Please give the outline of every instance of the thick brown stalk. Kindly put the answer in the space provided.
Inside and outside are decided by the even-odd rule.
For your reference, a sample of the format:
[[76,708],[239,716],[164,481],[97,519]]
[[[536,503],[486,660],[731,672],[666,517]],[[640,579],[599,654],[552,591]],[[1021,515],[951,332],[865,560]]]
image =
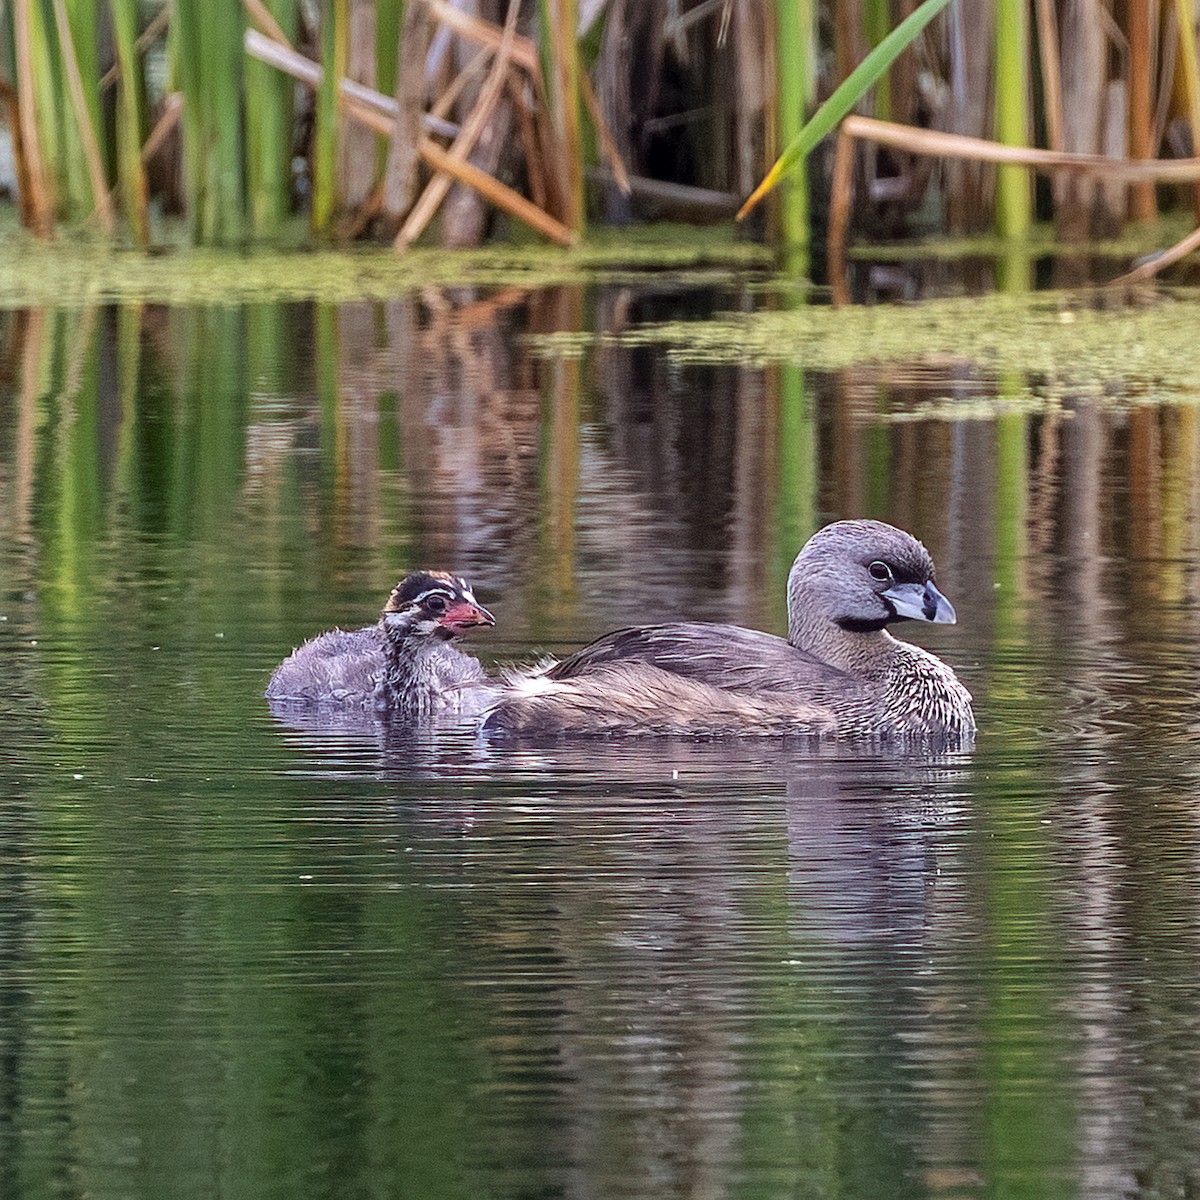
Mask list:
[[384,177],[383,206],[380,223],[390,234],[395,232],[417,196],[420,180],[420,161],[417,147],[420,136],[426,96],[425,66],[433,31],[433,25],[427,6],[410,0],[404,8],[397,50],[395,109],[389,140]]
[[[355,214],[370,198],[374,190],[379,167],[377,144],[370,132],[349,124],[341,132],[338,149],[339,207]],[[347,31],[348,47],[345,74],[346,78],[374,88],[377,82],[376,21],[375,0],[350,0]]]
[[1036,0],[1037,25],[1048,148],[1054,151],[1063,151],[1063,107],[1060,50],[1054,0]]
[[[1151,6],[1149,0],[1127,0],[1127,10],[1129,54],[1129,132],[1131,157],[1144,159],[1154,157],[1152,106],[1153,99]],[[1136,220],[1153,220],[1157,213],[1156,196],[1153,183],[1138,183],[1130,191],[1130,216]]]
[[0,100],[4,104],[8,126],[11,131],[14,163],[17,185],[18,212],[20,223],[26,227],[32,227],[32,214],[30,210],[31,185],[28,174],[28,163],[22,146],[21,133],[20,108],[17,93],[7,82],[0,80]]
[[552,53],[555,103],[551,113],[559,144],[566,207],[562,214],[572,229],[583,230],[585,217],[583,173],[583,157],[579,110],[581,66],[576,38],[577,8],[573,0],[549,0],[548,7]]
[[[992,48],[996,17],[994,0],[973,0],[968,4],[951,4],[945,15],[949,63],[949,100],[934,111],[933,120],[938,127],[957,135],[983,137],[991,128],[991,98],[993,67]],[[995,172],[976,163],[959,162],[947,164],[943,176],[947,231],[954,233],[978,230],[987,225],[992,212]]]
[[844,121],[838,133],[835,153],[827,237],[827,250],[829,261],[828,275],[834,290],[834,303],[840,307],[849,298],[844,294],[846,277],[845,262],[846,238],[852,204],[854,165],[854,137],[846,127],[848,122]]
[[[1067,152],[1096,154],[1102,151],[1107,40],[1099,11],[1099,0],[1061,0],[1061,44],[1070,49],[1062,64],[1063,118],[1062,149]],[[1053,185],[1055,227],[1058,237],[1067,242],[1083,242],[1094,234],[1093,218],[1100,214],[1101,194],[1094,179],[1064,175],[1054,178]]]
[[834,30],[834,58],[836,82],[840,83],[849,75],[862,56],[858,43],[861,15],[858,11],[858,5],[850,0],[834,0],[833,26]]
[[[503,35],[476,104],[448,153],[457,161],[466,161],[492,118],[497,103],[503,90],[509,66],[520,0],[509,0]],[[435,174],[410,212],[393,242],[397,251],[407,249],[420,235],[443,201],[452,183],[451,177],[443,171]]]
[[54,226],[54,202],[48,187],[35,111],[34,83],[31,70],[30,25],[32,0],[15,0],[13,8],[15,56],[18,65],[17,84],[21,150],[24,157],[24,173],[29,182],[28,226],[38,237],[50,237]]
[[733,54],[736,85],[730,102],[734,131],[731,149],[732,188],[742,195],[748,195],[769,168],[770,161],[766,156],[766,130],[768,99],[774,88],[773,63],[767,51],[768,24],[768,5],[739,4],[726,9],[732,24],[730,39]]

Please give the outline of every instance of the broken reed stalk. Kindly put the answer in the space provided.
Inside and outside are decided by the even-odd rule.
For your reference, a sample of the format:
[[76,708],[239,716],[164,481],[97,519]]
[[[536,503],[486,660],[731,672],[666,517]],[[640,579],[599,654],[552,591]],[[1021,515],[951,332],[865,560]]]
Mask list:
[[510,75],[508,79],[508,91],[517,119],[519,133],[525,157],[527,180],[532,199],[535,205],[544,211],[548,208],[544,166],[541,160],[541,154],[534,120],[519,80]]
[[[504,34],[497,27],[450,6],[442,0],[426,0],[426,7],[434,18],[449,30],[494,52],[498,50]],[[519,34],[513,37],[510,55],[512,62],[534,76],[541,76],[541,67],[536,45],[531,39]]]
[[487,65],[493,56],[490,50],[484,48],[479,50],[466,66],[458,73],[447,88],[436,99],[430,109],[431,114],[441,117],[447,117],[464,90]]
[[[148,48],[168,28],[171,12],[171,4],[168,0],[136,39],[134,49],[138,56],[143,55]],[[122,69],[119,57],[100,78],[99,87],[102,93],[112,87],[118,80]]]
[[163,110],[141,149],[141,158],[143,165],[148,164],[161,147],[180,120],[184,106],[183,94],[179,92],[171,92],[164,97]]
[[[665,209],[685,220],[695,220],[711,223],[728,220],[735,215],[740,202],[740,196],[736,193],[675,183],[633,175],[628,178],[632,197],[649,201],[660,209]],[[611,173],[598,167],[588,169],[587,176],[590,180],[607,184],[616,182]]]
[[[844,260],[853,173],[844,164],[843,144],[859,138],[919,155],[972,160],[1028,168],[1043,172],[1070,171],[1127,183],[1153,182],[1200,183],[1200,158],[1165,160],[1110,159],[1099,155],[1065,153],[1033,148],[1019,148],[977,138],[910,127],[858,116],[848,116],[842,121],[835,171],[834,193],[831,201],[828,243],[831,262]],[[1166,254],[1172,254],[1196,235],[1191,235]],[[1155,259],[1158,270],[1171,263]],[[1189,253],[1190,246],[1177,256]]]
[[581,70],[579,82],[581,94],[599,141],[602,153],[609,163],[613,180],[621,192],[626,196],[630,196],[632,192],[629,176],[622,160],[612,132],[604,117],[596,93],[586,70]]
[[[448,152],[455,160],[466,161],[492,117],[508,72],[520,0],[510,0],[501,42],[475,106]],[[438,172],[429,182],[403,224],[394,241],[395,250],[406,250],[419,236],[440,206],[451,186],[452,178],[444,172]]]
[[476,190],[487,200],[529,226],[539,233],[563,247],[571,247],[577,243],[577,235],[561,222],[469,162],[460,162],[452,158],[433,139],[422,137],[419,147],[422,158],[436,170],[442,170],[454,175],[459,181]]
[[1126,274],[1111,281],[1108,286],[1118,286],[1148,281],[1163,270],[1200,248],[1200,227],[1174,245]]
[[[458,162],[429,137],[423,135],[417,144],[420,155],[433,169],[447,172],[466,185],[478,191],[489,201],[559,245],[572,246],[576,239],[571,230],[521,195],[468,162]],[[398,108],[398,102],[363,85],[342,80],[340,91],[347,113],[385,138],[391,137]],[[311,87],[319,86],[322,70],[320,65],[294,51],[274,43],[256,30],[246,30],[245,45],[247,53],[283,71]]]
[[1200,180],[1200,158],[1135,160],[1109,158],[1101,155],[1058,152],[1036,148],[1020,148],[984,139],[918,128],[852,115],[843,119],[842,128],[853,137],[923,155],[1023,166],[1043,171],[1070,170],[1104,177],[1111,181],[1131,182],[1149,180],[1171,183],[1192,183]]
[[[566,211],[565,181],[559,178],[561,171],[557,170],[565,158],[557,136],[546,117],[549,112],[549,105],[539,52],[535,42],[517,33],[512,40],[511,62],[526,73],[534,94],[534,102],[531,114],[541,150],[537,160],[541,167],[545,201],[541,206],[545,211],[560,213]],[[436,21],[460,36],[494,52],[499,47],[504,32],[495,25],[451,7],[442,0],[426,0],[424,7]]]
[[243,0],[245,10],[252,21],[267,37],[276,42],[289,48],[294,48],[292,41],[274,15],[262,0]]

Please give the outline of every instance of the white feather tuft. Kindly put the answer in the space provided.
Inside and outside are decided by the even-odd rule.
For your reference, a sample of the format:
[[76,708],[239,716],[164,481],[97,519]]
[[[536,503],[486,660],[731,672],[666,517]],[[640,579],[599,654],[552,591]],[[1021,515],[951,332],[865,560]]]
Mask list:
[[559,663],[554,657],[546,657],[531,667],[508,666],[502,669],[501,676],[510,697],[532,697],[556,693],[564,690],[564,684],[546,677],[548,672]]

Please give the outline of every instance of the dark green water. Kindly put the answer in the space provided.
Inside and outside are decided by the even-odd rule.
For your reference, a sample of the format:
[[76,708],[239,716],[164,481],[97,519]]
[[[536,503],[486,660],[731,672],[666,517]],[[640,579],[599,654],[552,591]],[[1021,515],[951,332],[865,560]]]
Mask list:
[[[0,1197],[1180,1197],[1200,1191],[1200,832],[1199,579],[1200,421],[1191,405],[1067,396],[1065,407],[963,421],[891,419],[923,399],[1011,387],[953,367],[818,375],[787,369],[686,368],[655,349],[586,343],[579,358],[539,356],[527,334],[594,331],[748,301],[649,281],[588,291],[432,292],[380,305],[23,311],[0,317]],[[970,755],[902,761],[841,749],[806,755],[779,744],[662,743],[525,750],[367,729],[283,727],[259,699],[269,669],[294,643],[326,626],[369,622],[398,575],[417,564],[463,571],[499,621],[474,647],[490,661],[572,646],[619,624],[690,616],[781,628],[786,566],[817,522],[862,514],[898,522],[928,542],[961,624],[915,634],[954,663],[976,695],[982,735]]]

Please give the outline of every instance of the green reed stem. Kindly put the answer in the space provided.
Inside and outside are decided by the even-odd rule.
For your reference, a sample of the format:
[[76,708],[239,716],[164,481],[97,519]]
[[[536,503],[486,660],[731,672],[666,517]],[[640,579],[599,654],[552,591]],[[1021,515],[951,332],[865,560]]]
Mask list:
[[235,244],[241,240],[244,230],[243,142],[241,112],[243,85],[243,37],[245,22],[241,6],[230,3],[213,4],[210,0],[176,0],[170,28],[173,59],[177,83],[184,96],[183,120],[185,192],[193,241],[200,243]]
[[[889,0],[863,0],[863,18],[868,41],[872,47],[879,45],[891,30],[891,17]],[[891,120],[893,107],[891,101],[891,74],[885,74],[876,85],[874,112],[876,117],[883,120]]]
[[[776,41],[778,101],[778,144],[783,152],[797,140],[805,124],[809,107],[815,94],[816,31],[813,0],[777,0],[776,9],[777,36]],[[807,247],[810,235],[808,182],[803,170],[798,170],[786,182],[781,192],[780,209],[780,242],[785,247]]]
[[[1023,147],[1028,146],[1028,124],[1027,117],[1029,36],[1026,0],[995,0],[995,135],[997,140],[1008,145]],[[1017,239],[1027,237],[1032,223],[1032,195],[1028,171],[1021,166],[1003,165],[997,169],[996,202],[996,228],[1003,237]]]
[[141,155],[144,126],[143,93],[140,61],[136,48],[138,6],[136,0],[110,0],[116,56],[120,71],[117,87],[115,127],[118,188],[121,198],[125,218],[137,244],[145,248],[149,242],[148,195],[146,177]]
[[[394,2],[376,5],[376,76],[379,91],[388,96],[396,95],[398,55],[405,6],[403,0],[394,0]],[[386,167],[388,144],[385,139],[379,139],[377,154],[377,177],[382,177]]]
[[332,0],[323,7],[321,28],[323,71],[321,83],[317,93],[311,169],[312,177],[312,197],[311,220],[314,234],[325,236],[331,233],[337,205],[337,169],[339,145],[339,85],[346,72],[349,48],[349,0]]
[[99,24],[93,0],[52,0],[58,60],[66,93],[63,102],[64,145],[68,156],[69,190],[73,211],[82,219],[100,209],[105,230],[112,233],[112,216],[106,171],[106,156],[100,135],[98,48]]
[[[797,112],[794,97],[784,92],[781,78],[780,110],[781,141],[786,147],[738,214],[739,221],[788,174],[802,172],[807,156],[837,125],[867,91],[878,82],[901,52],[914,41],[929,22],[949,4],[952,0],[925,0],[876,46],[790,139],[782,131],[785,120],[791,120]],[[796,46],[800,41],[794,21],[803,16],[799,27],[806,33],[803,45],[813,46],[812,19],[808,5],[811,0],[777,0],[777,40],[780,47]],[[808,77],[812,78],[814,58],[810,50],[807,57]],[[784,217],[784,239],[786,244],[789,218]],[[784,56],[781,50],[777,52],[781,62]]]
[[[292,175],[291,164],[294,82],[281,72],[255,59],[248,58],[244,65],[246,83],[245,104],[247,196],[252,230],[257,239],[275,240],[292,209]],[[266,0],[267,6],[287,37],[293,41],[297,24],[297,0]]]

